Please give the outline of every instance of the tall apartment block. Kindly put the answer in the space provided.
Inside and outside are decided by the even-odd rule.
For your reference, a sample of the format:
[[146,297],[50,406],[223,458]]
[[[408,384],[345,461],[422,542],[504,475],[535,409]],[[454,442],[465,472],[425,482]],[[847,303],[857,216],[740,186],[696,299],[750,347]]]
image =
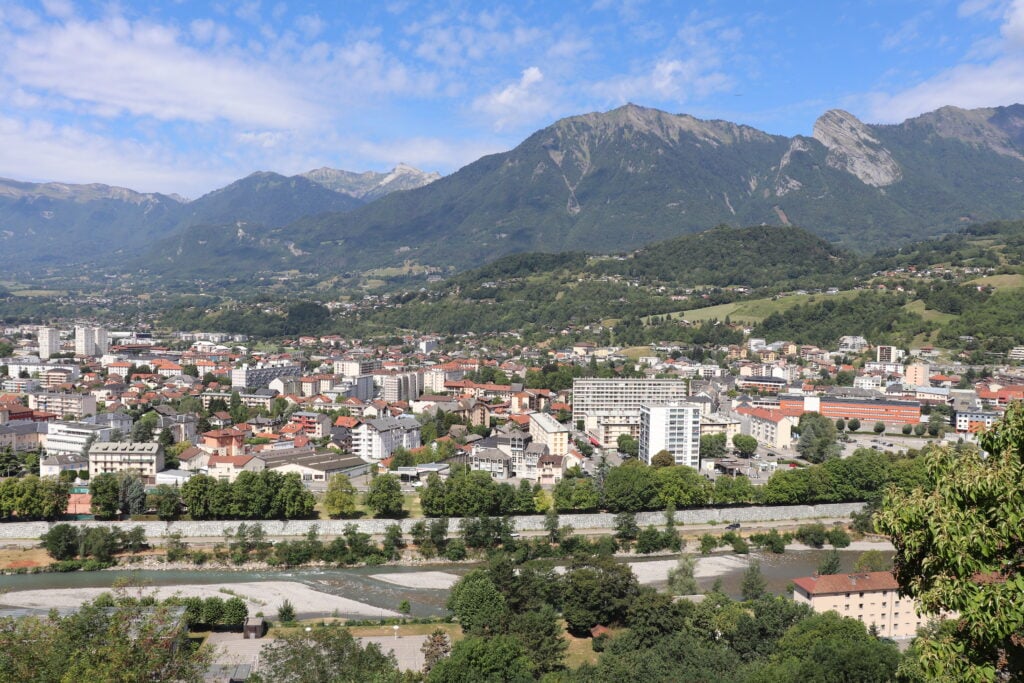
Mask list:
[[645,404],[640,408],[639,457],[649,465],[654,455],[663,450],[672,454],[676,465],[686,465],[699,470],[700,418],[700,405],[687,403]]
[[44,327],[40,327],[37,332],[37,337],[39,349],[39,358],[45,361],[60,352],[60,331],[54,328]]

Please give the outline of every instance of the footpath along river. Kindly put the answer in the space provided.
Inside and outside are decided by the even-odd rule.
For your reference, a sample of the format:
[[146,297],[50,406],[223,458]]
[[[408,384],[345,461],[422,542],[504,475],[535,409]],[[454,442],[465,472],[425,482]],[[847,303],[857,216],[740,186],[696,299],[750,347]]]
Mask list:
[[[401,601],[409,601],[413,617],[443,616],[450,584],[472,569],[473,565],[441,563],[411,567],[390,566],[331,569],[306,568],[278,571],[172,570],[107,571],[0,576],[0,611],[13,608],[45,613],[50,608],[69,609],[124,581],[145,587],[143,591],[157,591],[161,598],[180,590],[182,595],[218,595],[227,599],[233,591],[248,600],[250,613],[261,611],[272,619],[284,597],[292,600],[300,617],[333,616],[368,619],[393,616]],[[716,553],[709,556],[693,555],[696,561],[696,577],[702,590],[708,590],[720,578],[724,592],[738,599],[743,575],[749,560],[759,560],[770,592],[783,595],[794,578],[813,574],[827,550],[789,548],[784,555],[757,552],[746,555]],[[622,558],[631,564],[642,583],[661,588],[678,556],[649,558]],[[867,548],[877,548],[889,559],[893,550],[886,544],[857,544],[852,548],[840,551],[843,571],[851,572],[858,556]]]

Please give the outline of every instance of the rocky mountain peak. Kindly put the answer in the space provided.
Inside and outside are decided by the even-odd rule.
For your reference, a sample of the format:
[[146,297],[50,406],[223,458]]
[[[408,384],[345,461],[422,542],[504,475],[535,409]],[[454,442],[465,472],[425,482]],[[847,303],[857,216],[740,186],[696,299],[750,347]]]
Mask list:
[[871,133],[867,126],[850,113],[844,110],[834,109],[827,112],[817,119],[813,128],[813,137],[829,150],[826,162],[829,166],[852,174],[866,184],[875,187],[885,187],[902,179],[902,171],[887,149]]
[[324,167],[309,171],[302,176],[327,188],[356,198],[370,201],[395,191],[415,189],[424,186],[441,178],[438,172],[425,172],[404,163],[400,163],[388,173],[382,173],[370,171],[360,173]]

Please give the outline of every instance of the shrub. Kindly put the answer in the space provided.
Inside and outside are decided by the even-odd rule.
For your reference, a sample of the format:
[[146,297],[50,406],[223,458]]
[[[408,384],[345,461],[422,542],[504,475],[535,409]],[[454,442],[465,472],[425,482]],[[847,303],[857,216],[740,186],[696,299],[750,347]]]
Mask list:
[[849,546],[851,542],[849,534],[841,527],[835,527],[827,532],[828,543],[832,545],[835,548],[845,548]]
[[812,524],[800,525],[794,537],[803,544],[816,548],[822,548],[827,539],[827,530],[823,524],[818,523]]
[[295,619],[295,612],[294,607],[289,600],[286,599],[279,605],[277,614],[278,620],[283,623],[292,623]]
[[709,533],[705,533],[700,538],[700,550],[701,554],[708,554],[718,547],[718,539]]

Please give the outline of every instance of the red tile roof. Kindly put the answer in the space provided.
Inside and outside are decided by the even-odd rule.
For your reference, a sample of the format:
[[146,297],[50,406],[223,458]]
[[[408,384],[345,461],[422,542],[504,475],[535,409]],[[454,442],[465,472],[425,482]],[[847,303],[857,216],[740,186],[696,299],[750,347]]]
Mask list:
[[823,595],[853,592],[864,592],[890,590],[898,590],[899,586],[892,572],[888,571],[876,572],[812,576],[794,579],[792,583],[811,595]]

